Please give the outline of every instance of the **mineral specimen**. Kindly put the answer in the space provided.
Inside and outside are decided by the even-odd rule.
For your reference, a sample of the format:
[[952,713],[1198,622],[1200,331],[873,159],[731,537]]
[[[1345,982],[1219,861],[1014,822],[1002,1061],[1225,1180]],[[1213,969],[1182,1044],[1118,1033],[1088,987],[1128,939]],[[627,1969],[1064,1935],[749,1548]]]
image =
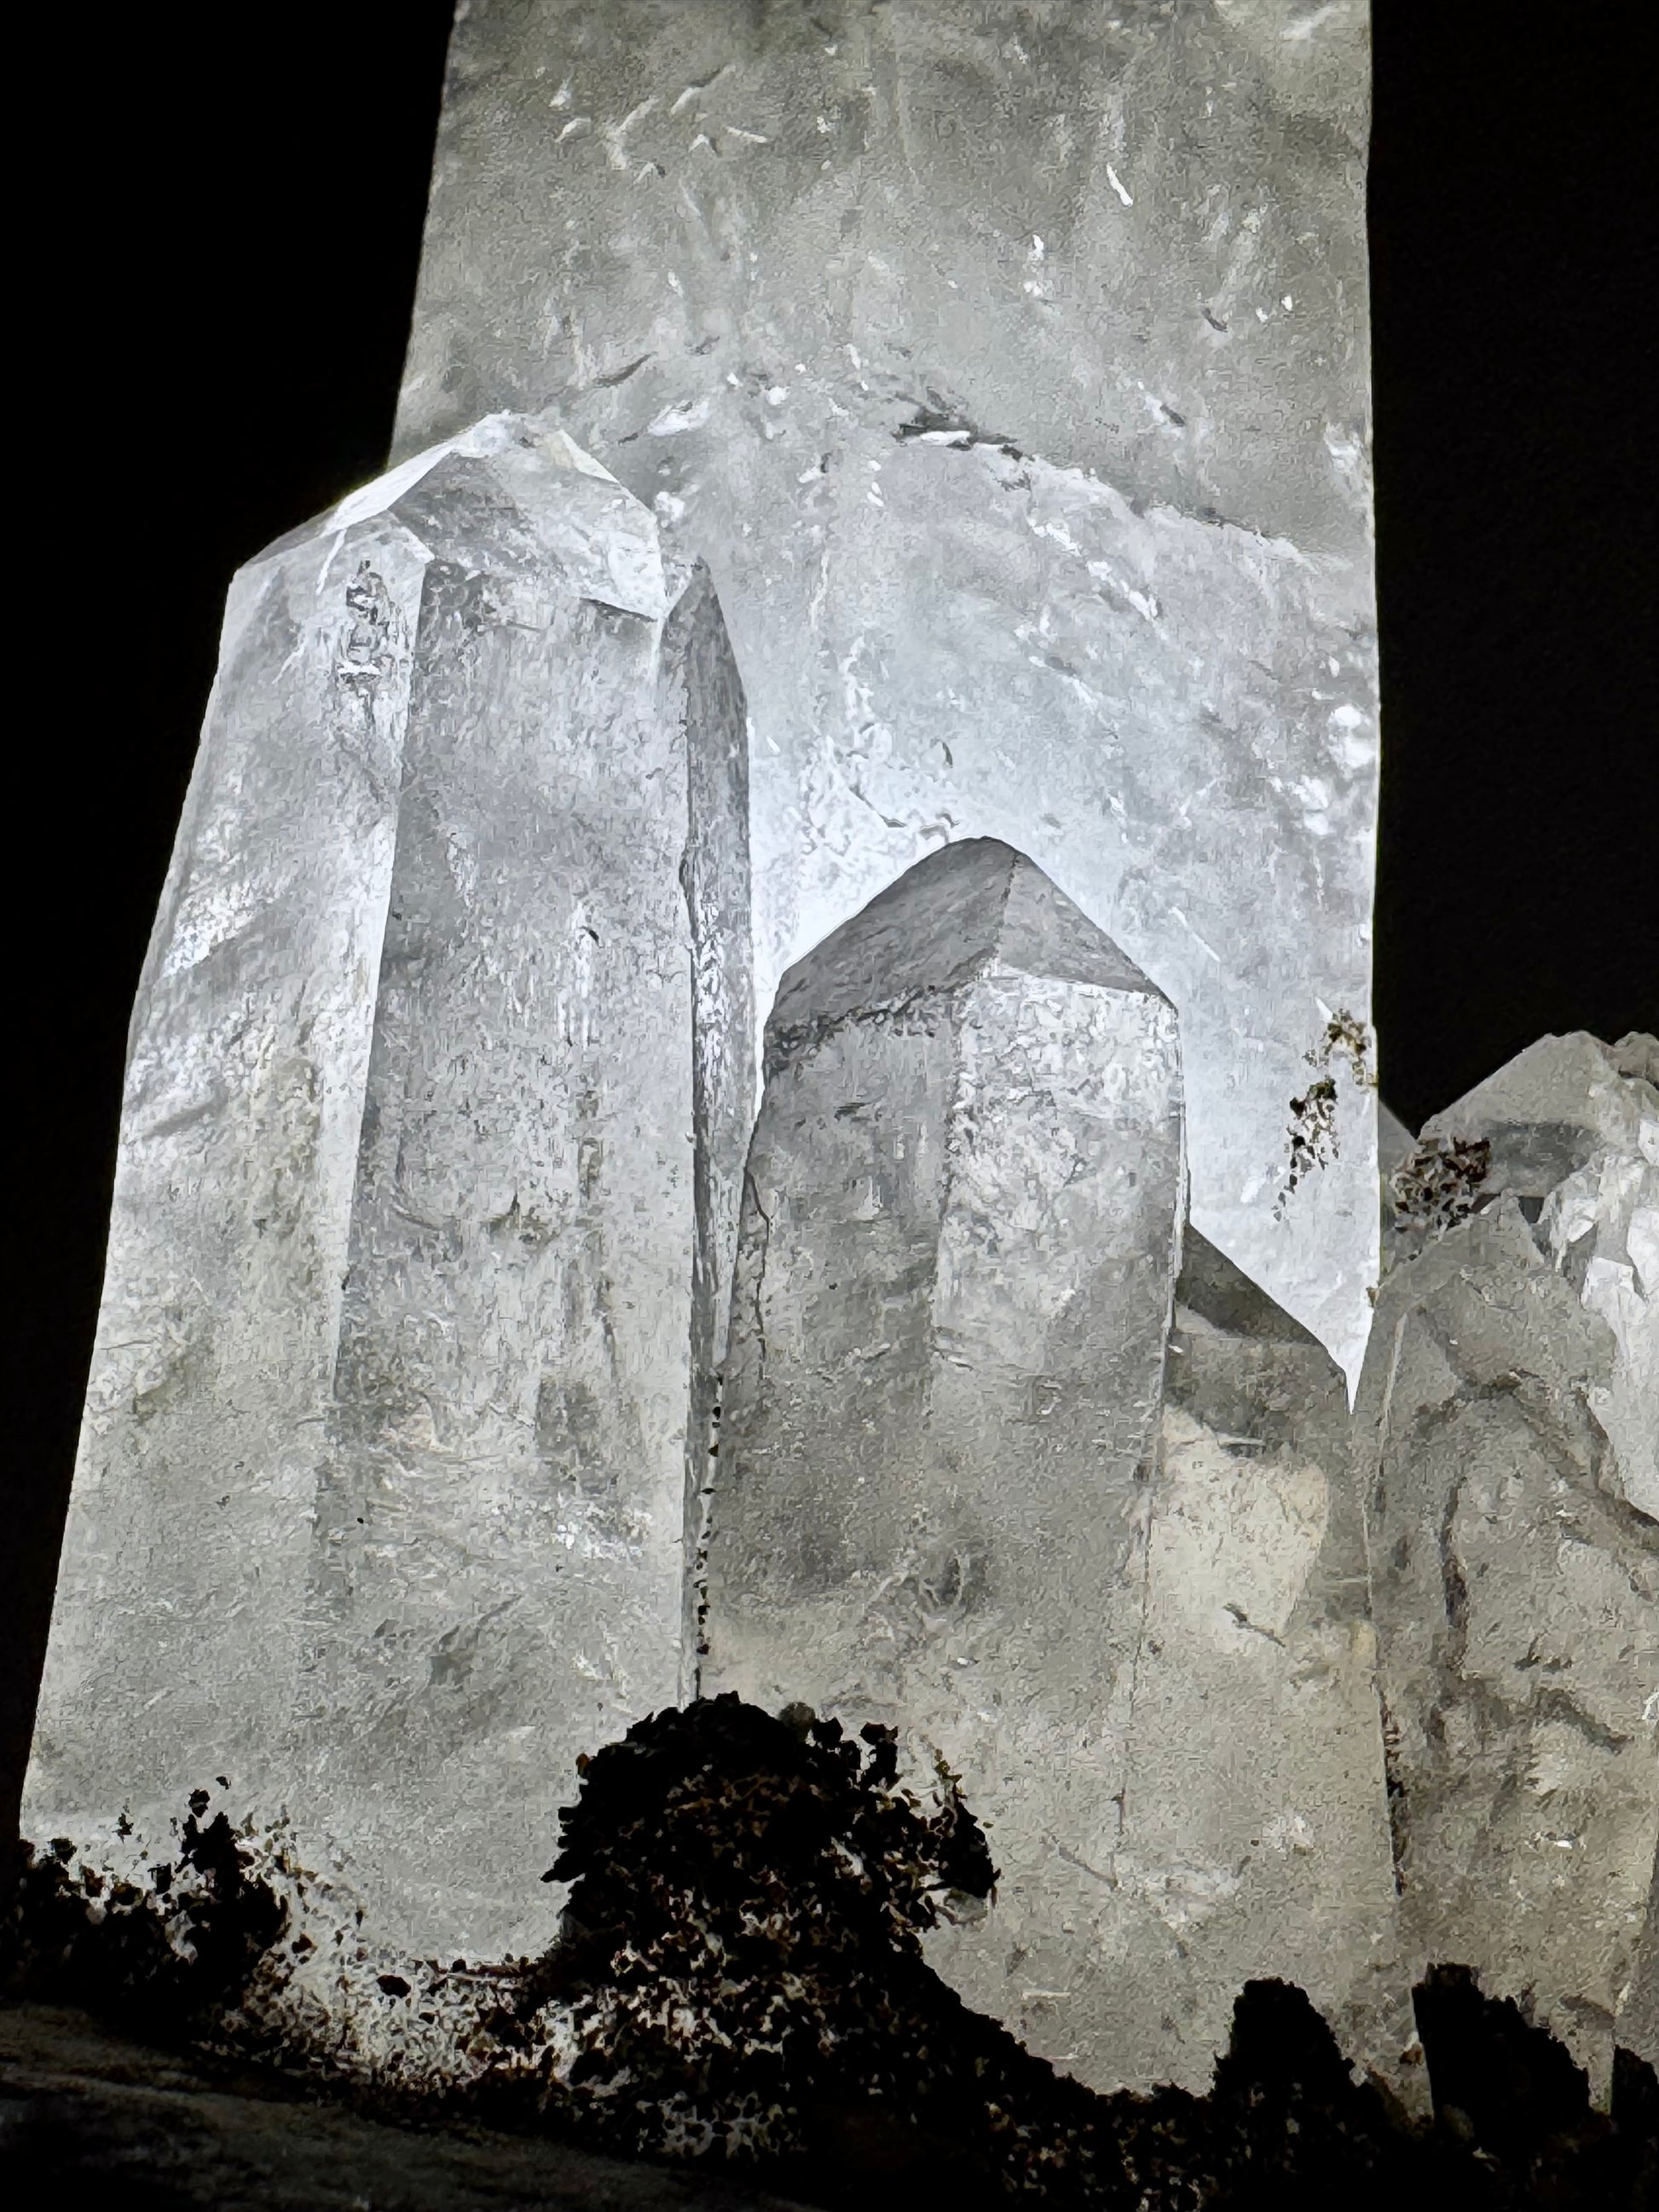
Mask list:
[[[1642,1510],[1642,1424],[1652,1410],[1631,1387],[1629,1346],[1651,1285],[1643,1211],[1656,1121],[1649,1040],[1628,1038],[1613,1048],[1579,1036],[1546,1039],[1426,1127],[1418,1162],[1395,1178],[1417,1248],[1384,1277],[1357,1413],[1389,1747],[1389,1790],[1403,1940],[1413,1971],[1450,1959],[1474,1967],[1488,1995],[1520,1996],[1572,2050],[1604,2098],[1627,2003],[1637,2044],[1652,2033],[1642,1948],[1659,1826],[1659,1525]],[[1460,1152],[1470,1165],[1464,1200],[1410,1222],[1413,1192],[1440,1188],[1432,1166]],[[1604,1301],[1623,1291],[1623,1335]]]
[[1358,1373],[1376,1267],[1373,1095],[1336,1072],[1335,1154],[1273,1213],[1284,1179],[1287,1103],[1307,1085],[1304,1056],[1334,1017],[1366,1019],[1376,755],[1363,217],[1368,73],[1364,0],[1218,0],[1215,7],[1034,8],[1015,0],[900,0],[872,8],[733,9],[724,0],[530,0],[463,11],[454,38],[399,436],[406,451],[489,407],[545,404],[712,566],[753,714],[757,967],[763,1005],[781,971],[932,846],[988,833],[1032,854],[1181,1007],[1194,1222]]
[[1362,1518],[1352,1478],[1345,1378],[1318,1343],[1194,1231],[1170,1305],[1181,1200],[1176,1024],[1162,998],[1028,860],[990,840],[953,846],[917,866],[787,975],[768,1030],[767,1092],[750,1154],[706,1574],[704,1686],[898,1729],[918,1778],[943,1757],[984,1823],[1002,1874],[994,1909],[927,1937],[929,1960],[972,2002],[1095,2087],[1207,2085],[1245,1981],[1269,1974],[1297,1979],[1371,2070],[1411,2094],[1409,1989],[1400,1971]]
[[289,1804],[307,1850],[334,1846],[396,1944],[495,1952],[544,1934],[551,1904],[534,1874],[580,1753],[678,1694],[686,1518],[700,1474],[752,1088],[744,702],[708,579],[665,566],[651,514],[555,428],[498,416],[402,465],[241,571],[231,593],[220,674],[135,1014],[105,1291],[25,1812],[31,1832],[96,1836],[127,1805],[153,1826],[193,1786],[228,1771],[251,1816]]

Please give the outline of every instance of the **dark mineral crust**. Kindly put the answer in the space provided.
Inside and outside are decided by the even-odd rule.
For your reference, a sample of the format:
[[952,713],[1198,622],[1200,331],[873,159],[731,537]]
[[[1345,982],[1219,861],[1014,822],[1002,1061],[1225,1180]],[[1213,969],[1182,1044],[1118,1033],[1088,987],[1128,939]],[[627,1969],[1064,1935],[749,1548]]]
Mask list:
[[[181,1960],[169,1882],[118,1900],[90,1891],[68,1844],[35,1854],[7,1924],[9,2006],[0,2016],[0,2143],[38,2188],[120,2179],[143,2207],[449,2206],[757,2206],[783,2200],[862,2212],[924,2202],[972,2210],[1017,2200],[1088,2211],[1455,2203],[1473,2212],[1638,2212],[1659,2185],[1659,2094],[1650,2067],[1621,2051],[1608,2115],[1592,2111],[1583,2070],[1513,2002],[1487,2000],[1467,1967],[1436,1966],[1416,1993],[1436,2119],[1415,2125],[1353,2069],[1301,1990],[1275,1981],[1247,1984],[1211,2092],[1094,2096],[968,2008],[925,1965],[919,1938],[939,1917],[982,1913],[995,1894],[991,1848],[946,1770],[927,1802],[897,1785],[891,1736],[872,1726],[858,1740],[799,1706],[775,1717],[728,1696],[657,1714],[589,1759],[550,1876],[571,1884],[562,1938],[544,1957],[498,1968],[477,2065],[394,2094],[295,2078],[295,2055],[267,2050],[252,2067],[225,2024],[286,1926],[278,1899],[252,1874],[229,1823],[191,1821],[191,1939]],[[118,2021],[123,2038],[50,2006],[67,2001]]]

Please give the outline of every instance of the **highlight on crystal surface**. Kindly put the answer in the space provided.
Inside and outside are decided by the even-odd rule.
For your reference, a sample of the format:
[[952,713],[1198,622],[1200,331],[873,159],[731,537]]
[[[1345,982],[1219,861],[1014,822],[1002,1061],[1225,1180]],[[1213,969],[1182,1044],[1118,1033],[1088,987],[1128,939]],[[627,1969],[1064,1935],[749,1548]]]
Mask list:
[[48,1832],[102,1831],[125,1802],[142,1820],[228,1768],[252,1812],[292,1811],[313,1850],[335,1852],[396,1942],[484,1950],[527,1938],[551,1908],[523,1883],[584,1748],[679,1693],[684,1558],[726,1299],[737,1176],[752,1095],[744,698],[708,574],[664,562],[652,514],[546,421],[498,416],[392,471],[240,571],[230,597],[219,677],[135,1015],[106,1284],[25,1813]]

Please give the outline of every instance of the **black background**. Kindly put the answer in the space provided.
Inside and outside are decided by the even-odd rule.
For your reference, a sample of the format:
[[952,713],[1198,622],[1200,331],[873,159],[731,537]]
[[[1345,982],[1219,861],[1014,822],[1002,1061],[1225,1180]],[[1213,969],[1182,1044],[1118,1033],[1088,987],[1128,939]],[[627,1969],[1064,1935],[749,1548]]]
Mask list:
[[[9,844],[16,907],[9,988],[23,1012],[7,1208],[7,1449],[15,1470],[0,1546],[0,1818],[15,1805],[98,1297],[126,1020],[211,678],[223,591],[237,563],[378,469],[386,452],[414,283],[451,0],[291,0],[285,5],[136,10],[32,81],[49,153],[24,197],[22,220],[45,267],[29,410],[15,413],[14,459],[40,488],[10,510],[30,584],[10,601],[14,692],[35,696],[17,738]],[[1654,128],[1642,107],[1642,4],[1589,0],[1552,12],[1468,0],[1376,0],[1371,224],[1384,754],[1375,1006],[1385,1097],[1413,1127],[1547,1030],[1659,1027],[1659,808],[1653,692],[1655,356]]]

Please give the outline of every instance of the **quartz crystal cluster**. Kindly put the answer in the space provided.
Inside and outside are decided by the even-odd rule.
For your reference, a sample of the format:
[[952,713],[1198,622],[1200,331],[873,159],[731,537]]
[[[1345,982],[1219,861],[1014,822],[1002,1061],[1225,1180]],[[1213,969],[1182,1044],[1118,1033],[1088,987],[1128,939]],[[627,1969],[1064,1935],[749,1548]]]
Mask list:
[[1449,1959],[1532,2006],[1607,2091],[1615,2044],[1652,2047],[1659,1595],[1653,1391],[1659,1119],[1652,1039],[1547,1038],[1411,1139],[1393,1132],[1384,1275],[1357,1413],[1330,1352],[1188,1218],[1186,1077],[1176,1007],[1030,859],[994,838],[957,840],[917,862],[785,975],[767,1027],[764,1091],[754,1120],[744,696],[708,574],[664,557],[653,514],[544,417],[498,416],[392,471],[238,577],[202,751],[136,1009],[106,1280],[27,1798],[30,1827],[93,1844],[156,1823],[210,1776],[363,1899],[385,1954],[524,1951],[551,1935],[558,1899],[532,1881],[583,1753],[697,1692],[889,1732],[909,1785],[947,1776],[986,1829],[1000,1883],[927,1935],[929,1963],[969,2002],[1091,2087],[1205,2087],[1247,1981],[1295,1981],[1372,2077],[1420,2103],[1412,1984]]
[[703,1686],[775,1708],[798,1698],[848,1723],[897,1727],[919,1779],[942,1757],[985,1825],[1000,1872],[994,1911],[929,1937],[929,1959],[967,1998],[1096,2087],[1206,2083],[1245,1979],[1279,1973],[1304,1982],[1378,2070],[1394,2071],[1411,2027],[1390,1942],[1393,1895],[1360,1513],[1350,1476],[1345,1382],[1322,1347],[1194,1231],[1182,1263],[1182,1088],[1175,1012],[1119,950],[1025,859],[992,840],[957,844],[918,865],[786,976],[768,1030],[766,1092],[749,1155],[706,1573]]
[[[736,9],[725,0],[522,0],[459,14],[394,467],[237,575],[201,750],[134,1013],[106,1278],[24,1817],[30,1833],[123,1849],[217,1776],[252,1822],[364,1903],[356,1998],[426,1981],[394,1964],[539,1948],[562,1898],[537,1883],[584,1755],[701,1690],[878,1734],[884,1785],[961,1789],[1000,1874],[925,1936],[928,1960],[963,1997],[1091,2087],[1206,2083],[1247,1981],[1298,1984],[1363,2069],[1420,2106],[1413,1984],[1449,1961],[1552,2027],[1606,2094],[1617,2045],[1659,2059],[1659,1045],[1547,1037],[1413,1136],[1376,1109],[1367,1018],[1376,750],[1365,349],[1364,0],[1066,9],[988,0]],[[307,2004],[349,2012],[338,1972],[310,1959]]]

